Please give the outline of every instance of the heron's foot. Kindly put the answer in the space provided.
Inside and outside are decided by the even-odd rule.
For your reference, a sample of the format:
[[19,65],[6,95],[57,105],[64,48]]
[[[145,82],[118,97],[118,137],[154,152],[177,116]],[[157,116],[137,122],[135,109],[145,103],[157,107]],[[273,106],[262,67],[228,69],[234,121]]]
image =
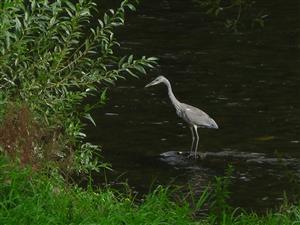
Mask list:
[[194,153],[190,155],[190,157],[194,157],[194,159],[198,159],[199,157],[200,160],[204,160],[206,157],[206,153],[200,152],[198,153]]
[[201,152],[197,153],[191,152],[190,153],[188,156],[189,160],[191,158],[198,159],[198,158],[202,160],[206,158],[206,153]]
[[186,157],[190,159],[191,158],[195,158],[195,154],[192,152],[190,152],[188,156]]

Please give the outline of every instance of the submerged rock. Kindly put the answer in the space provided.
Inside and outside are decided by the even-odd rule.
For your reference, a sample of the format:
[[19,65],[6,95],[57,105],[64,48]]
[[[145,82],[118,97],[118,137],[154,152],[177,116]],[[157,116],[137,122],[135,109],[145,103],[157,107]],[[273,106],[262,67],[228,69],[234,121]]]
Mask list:
[[160,160],[169,164],[173,166],[186,167],[190,168],[191,167],[203,166],[214,167],[221,167],[225,166],[229,164],[234,165],[250,165],[279,166],[283,166],[287,167],[300,168],[300,163],[298,159],[292,158],[279,158],[261,153],[242,152],[234,151],[207,152],[201,152],[196,159],[192,156],[190,156],[190,152],[172,151],[168,151],[160,154]]

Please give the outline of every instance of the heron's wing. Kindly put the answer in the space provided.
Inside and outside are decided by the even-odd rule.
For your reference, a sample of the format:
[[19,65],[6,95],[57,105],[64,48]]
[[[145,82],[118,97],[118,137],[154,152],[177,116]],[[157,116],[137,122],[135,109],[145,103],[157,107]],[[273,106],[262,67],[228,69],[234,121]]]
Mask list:
[[218,128],[218,126],[214,120],[207,114],[203,111],[193,106],[191,106],[187,104],[182,103],[184,108],[182,115],[184,120],[187,122],[192,125],[196,125],[200,127],[213,128]]

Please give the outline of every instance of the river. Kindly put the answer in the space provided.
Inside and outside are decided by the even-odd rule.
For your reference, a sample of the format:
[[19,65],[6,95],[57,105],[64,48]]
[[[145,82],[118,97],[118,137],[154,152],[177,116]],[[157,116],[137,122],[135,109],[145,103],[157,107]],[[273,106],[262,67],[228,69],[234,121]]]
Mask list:
[[[191,1],[168,0],[144,0],[139,6],[137,12],[129,14],[125,26],[118,31],[118,36],[122,46],[122,52],[129,54],[154,56],[159,58],[159,68],[140,78],[117,82],[117,86],[110,89],[107,104],[93,112],[97,127],[88,126],[87,130],[89,141],[102,145],[104,161],[111,163],[114,171],[107,174],[108,181],[116,184],[126,180],[135,192],[146,193],[157,184],[189,186],[198,194],[216,176],[222,176],[230,163],[235,168],[232,177],[230,205],[255,210],[266,210],[282,203],[284,191],[291,199],[300,189],[299,180],[300,164],[300,102],[299,51],[300,47],[299,5],[296,1],[264,1],[256,7],[263,7],[268,15],[264,29],[258,30],[248,30],[236,34],[226,31],[221,23],[202,13]],[[207,160],[182,159],[171,151],[182,152],[189,151],[191,140],[191,134],[185,123],[178,118],[167,96],[166,88],[161,85],[145,89],[145,85],[158,75],[164,75],[170,80],[175,94],[180,101],[199,107],[213,117],[219,126],[220,130],[198,129],[200,137],[199,151],[208,153]],[[95,180],[100,184],[104,181],[102,172]]]

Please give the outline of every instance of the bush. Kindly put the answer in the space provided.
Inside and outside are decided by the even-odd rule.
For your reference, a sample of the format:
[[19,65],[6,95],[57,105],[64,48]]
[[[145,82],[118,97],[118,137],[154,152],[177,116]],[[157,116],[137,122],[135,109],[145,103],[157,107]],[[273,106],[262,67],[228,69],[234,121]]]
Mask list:
[[[25,1],[19,0],[2,0],[0,6],[0,86],[6,101],[27,108],[32,115],[35,124],[39,124],[40,129],[48,128],[52,136],[59,136],[59,142],[62,142],[57,149],[57,157],[65,159],[69,158],[72,163],[68,166],[80,172],[97,169],[99,164],[92,156],[94,152],[99,150],[97,146],[84,142],[82,117],[94,122],[89,113],[91,109],[102,104],[106,95],[106,88],[118,79],[124,78],[128,75],[135,76],[146,73],[145,68],[151,68],[156,64],[156,59],[152,57],[143,57],[135,59],[132,55],[126,56],[119,56],[114,53],[120,46],[114,35],[114,29],[119,26],[124,25],[124,19],[125,9],[134,10],[134,5],[127,0],[124,0],[116,10],[111,10],[103,14],[103,19],[99,19],[97,25],[91,24],[92,18],[97,11],[97,4],[89,0],[80,0],[75,3],[65,0],[54,1],[36,0]],[[85,104],[85,99],[93,95],[99,95],[98,101],[91,105]]]

